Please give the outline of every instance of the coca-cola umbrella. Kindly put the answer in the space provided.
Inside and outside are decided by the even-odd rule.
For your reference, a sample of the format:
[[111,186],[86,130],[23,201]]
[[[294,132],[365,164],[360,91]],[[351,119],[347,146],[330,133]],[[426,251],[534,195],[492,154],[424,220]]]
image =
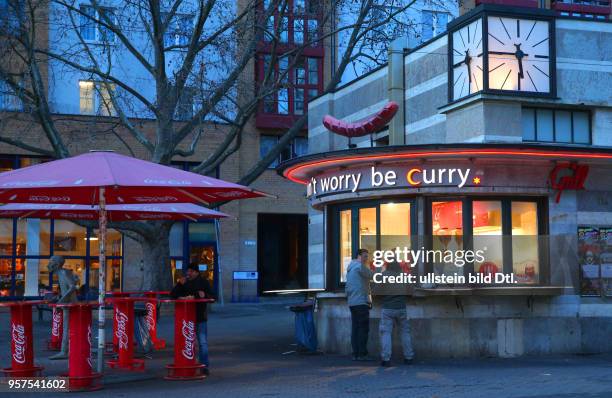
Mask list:
[[[229,217],[227,214],[189,203],[165,204],[167,203],[148,205],[135,204],[117,205],[106,205],[107,220],[112,222],[146,220],[187,220],[196,221],[206,219],[215,219]],[[99,217],[99,206],[81,205],[51,204],[20,203],[0,205],[0,218],[37,218],[60,219],[79,221],[97,221]]]
[[81,155],[40,164],[11,171],[0,174],[0,203],[78,204],[98,206],[98,217],[100,234],[99,247],[99,312],[98,371],[102,372],[103,364],[105,312],[102,307],[104,300],[106,263],[105,248],[107,217],[107,204],[138,204],[191,203],[206,204],[237,199],[258,197],[270,195],[240,185],[150,162],[125,156],[109,151],[93,151]]

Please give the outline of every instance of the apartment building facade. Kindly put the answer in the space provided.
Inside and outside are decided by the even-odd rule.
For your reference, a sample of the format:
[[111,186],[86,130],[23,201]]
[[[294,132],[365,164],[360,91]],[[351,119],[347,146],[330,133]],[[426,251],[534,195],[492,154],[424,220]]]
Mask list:
[[[281,162],[307,153],[307,130],[295,139],[254,183],[254,187],[278,197],[228,203],[220,209],[233,217],[218,222],[177,223],[171,228],[170,247],[172,274],[175,279],[189,262],[196,260],[217,290],[222,289],[226,299],[252,300],[267,290],[308,288],[307,237],[308,233],[307,202],[301,188],[277,175],[274,168]],[[283,11],[273,10],[268,21],[270,30],[279,29],[279,43],[274,47],[264,34],[258,44],[255,57],[247,69],[245,80],[256,84],[263,80],[272,56],[307,44],[296,63],[283,57],[272,65],[274,76],[286,75],[287,84],[260,102],[256,113],[245,126],[240,149],[209,174],[228,181],[237,181],[275,145],[282,134],[308,110],[307,104],[321,93],[333,64],[330,40],[316,40],[323,28],[321,3],[313,0],[290,0]],[[0,219],[0,291],[3,296],[32,296],[57,287],[45,270],[51,255],[64,255],[68,266],[79,276],[83,294],[91,294],[97,283],[97,232],[62,220]],[[92,74],[76,69],[55,57],[42,64],[48,102],[56,124],[72,154],[95,149],[111,150],[147,159],[150,155],[119,121],[120,116],[111,99],[113,95],[120,99],[121,86],[103,83]],[[147,98],[155,98],[155,88],[148,73],[130,51],[124,49],[115,34],[86,17],[127,22],[126,34],[133,35],[141,53],[148,54],[145,40],[137,39],[147,31],[127,14],[121,3],[108,1],[97,7],[86,1],[75,2],[73,13],[66,13],[65,7],[53,2],[39,8],[42,17],[37,36],[55,53],[69,55],[82,39],[93,48],[111,45],[110,58],[100,56],[101,65],[113,71],[113,75]],[[108,290],[136,290],[142,287],[144,265],[140,245],[112,229],[109,248]],[[0,82],[1,135],[48,149],[43,129],[22,102],[18,93],[5,82]],[[200,125],[205,137],[190,156],[174,156],[172,164],[187,171],[206,159],[229,132],[230,127],[220,119],[212,117]],[[441,32],[457,12],[456,5],[450,11],[424,3],[410,16],[423,26],[415,35],[416,43]],[[164,45],[179,48],[187,44],[197,10],[188,7],[178,11],[164,36]],[[1,171],[5,171],[45,161],[50,157],[0,142]],[[154,140],[156,125],[151,112],[137,102],[127,102],[122,109],[150,140]],[[196,89],[179,99],[175,112],[177,129],[201,107]],[[0,0],[1,22],[7,31],[19,28],[19,2]],[[210,56],[209,81],[223,74],[222,69],[213,67],[223,61]],[[168,74],[180,62],[181,51],[167,53]],[[247,2],[228,2],[228,12],[237,13]],[[230,104],[221,103],[221,112],[235,113]],[[256,6],[263,13],[271,3],[263,1]],[[71,54],[77,59],[84,54]]]

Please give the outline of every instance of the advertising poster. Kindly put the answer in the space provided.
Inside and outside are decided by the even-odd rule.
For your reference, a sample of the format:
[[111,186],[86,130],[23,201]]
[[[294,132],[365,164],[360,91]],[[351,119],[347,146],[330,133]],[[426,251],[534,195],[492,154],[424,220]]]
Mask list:
[[606,296],[612,296],[612,227],[608,227],[604,228],[600,228],[599,232],[600,254],[601,267],[602,287],[602,293]]
[[600,242],[599,229],[594,227],[578,227],[578,248],[580,276],[580,294],[583,296],[601,296],[601,264],[600,257],[601,247]]

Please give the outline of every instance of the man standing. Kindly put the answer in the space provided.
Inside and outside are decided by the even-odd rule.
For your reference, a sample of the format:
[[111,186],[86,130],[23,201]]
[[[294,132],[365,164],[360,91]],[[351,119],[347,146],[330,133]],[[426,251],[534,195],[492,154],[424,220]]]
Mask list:
[[[181,276],[176,286],[173,289],[170,294],[172,298],[209,298],[216,299],[207,280],[201,277],[197,263],[190,263],[187,268],[186,278]],[[208,375],[209,371],[208,345],[207,340],[207,312],[206,303],[196,303],[196,329],[199,353],[199,361],[206,366],[204,373]]]
[[368,250],[359,248],[357,258],[352,260],[349,265],[347,271],[345,292],[346,290],[348,304],[351,312],[352,330],[351,339],[353,360],[360,361],[368,361],[373,359],[368,357],[367,346],[369,330],[369,311],[371,307],[371,300],[370,281],[373,277],[373,273],[368,266]]
[[[390,360],[392,352],[392,337],[394,324],[399,327],[403,350],[404,360],[404,364],[411,364],[414,354],[412,346],[410,326],[407,316],[406,305],[407,296],[411,294],[408,284],[386,283],[383,287],[381,318],[379,328],[381,348],[381,366],[386,367],[390,366]],[[399,276],[402,272],[400,264],[394,261],[388,264],[385,271],[383,272],[383,276]]]

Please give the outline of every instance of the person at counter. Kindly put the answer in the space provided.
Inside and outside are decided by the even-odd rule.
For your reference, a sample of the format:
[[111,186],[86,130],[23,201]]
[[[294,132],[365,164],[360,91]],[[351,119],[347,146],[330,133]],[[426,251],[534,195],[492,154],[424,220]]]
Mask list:
[[352,357],[353,361],[370,361],[375,359],[368,356],[367,346],[369,331],[369,311],[371,308],[371,297],[370,282],[374,274],[370,269],[368,265],[368,258],[369,254],[366,249],[359,249],[357,253],[357,258],[352,260],[347,269],[346,284],[345,288],[349,309],[350,307],[352,328],[351,333]]
[[[181,277],[176,285],[171,291],[170,296],[175,299],[180,298],[209,298],[216,299],[207,280],[200,275],[198,263],[191,262],[187,268],[186,277]],[[198,350],[199,362],[205,365],[204,373],[209,375],[209,364],[207,334],[207,308],[206,303],[196,303],[196,329],[198,344]]]
[[[381,318],[379,327],[379,331],[381,347],[381,366],[386,367],[390,366],[390,360],[392,352],[392,339],[394,324],[399,327],[402,344],[405,365],[411,364],[414,356],[412,344],[410,325],[407,315],[406,304],[407,298],[411,293],[411,287],[407,284],[387,283],[382,286],[382,303]],[[403,272],[399,263],[394,261],[386,265],[383,276],[399,276]]]

